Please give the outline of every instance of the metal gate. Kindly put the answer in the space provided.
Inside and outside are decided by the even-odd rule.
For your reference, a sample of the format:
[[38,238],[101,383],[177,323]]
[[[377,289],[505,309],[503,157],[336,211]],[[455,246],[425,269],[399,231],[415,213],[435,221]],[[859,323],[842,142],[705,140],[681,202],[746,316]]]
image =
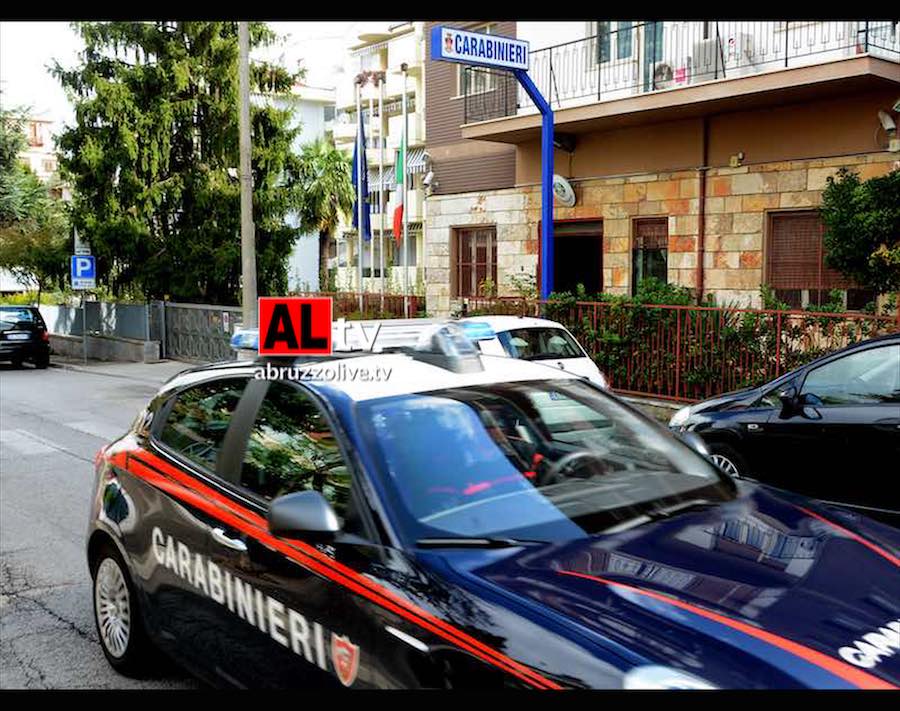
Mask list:
[[230,339],[241,319],[241,307],[165,302],[156,302],[162,305],[158,312],[155,308],[153,321],[158,324],[157,312],[161,317],[160,331],[165,334],[163,356],[167,358],[210,362],[235,359],[235,354],[230,347]]

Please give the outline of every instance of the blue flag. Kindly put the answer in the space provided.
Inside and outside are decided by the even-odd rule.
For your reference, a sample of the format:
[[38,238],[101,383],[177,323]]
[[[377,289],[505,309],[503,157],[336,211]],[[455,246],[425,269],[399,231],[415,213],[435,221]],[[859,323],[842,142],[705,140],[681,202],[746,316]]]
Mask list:
[[[370,206],[368,202],[368,171],[366,159],[364,124],[362,112],[359,112],[359,131],[353,154],[352,177],[352,183],[358,200],[361,193],[364,202],[363,207],[363,221],[362,232],[363,240],[371,241]],[[353,227],[359,230],[359,210],[358,203],[354,200],[352,223]],[[358,177],[358,163],[361,159],[362,165],[361,175],[362,183],[361,190],[357,187]]]

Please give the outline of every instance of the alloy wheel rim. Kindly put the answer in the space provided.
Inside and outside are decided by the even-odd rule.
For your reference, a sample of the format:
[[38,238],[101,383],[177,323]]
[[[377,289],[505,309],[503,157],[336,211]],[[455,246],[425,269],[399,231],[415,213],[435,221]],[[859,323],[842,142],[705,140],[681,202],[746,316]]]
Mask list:
[[95,580],[95,605],[99,631],[103,644],[110,654],[117,658],[123,656],[127,648],[130,636],[131,624],[130,598],[125,578],[118,564],[112,558],[105,558],[99,566]]
[[735,478],[740,478],[740,474],[738,469],[732,461],[726,457],[720,454],[714,454],[710,457],[714,463],[727,474]]

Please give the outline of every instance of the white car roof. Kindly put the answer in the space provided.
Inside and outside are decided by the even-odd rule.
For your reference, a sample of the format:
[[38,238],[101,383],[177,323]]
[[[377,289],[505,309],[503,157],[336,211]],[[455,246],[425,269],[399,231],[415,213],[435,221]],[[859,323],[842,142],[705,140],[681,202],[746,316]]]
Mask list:
[[[390,379],[380,382],[369,382],[348,379],[326,383],[331,387],[340,390],[356,401],[362,401],[397,395],[429,392],[448,388],[497,383],[554,379],[580,379],[577,375],[546,365],[498,356],[479,356],[484,370],[468,373],[457,373],[445,368],[420,361],[404,354],[374,354],[338,361],[348,368],[366,368],[371,375],[375,368],[391,369]],[[328,363],[332,368],[337,367],[337,360]]]
[[[429,392],[448,388],[497,383],[561,379],[581,379],[578,375],[543,364],[497,356],[480,355],[483,370],[469,373],[456,373],[446,368],[423,362],[403,353],[387,353],[329,359],[311,363],[299,363],[296,368],[326,368],[345,377],[341,379],[302,380],[315,388],[324,386],[343,392],[356,402],[391,396]],[[224,364],[211,368],[198,368],[176,376],[163,386],[163,390],[209,380],[210,376],[249,375],[253,378],[258,368],[266,370],[266,361],[258,360]],[[390,377],[386,380],[368,382],[349,376],[361,369],[372,377],[378,367],[383,373],[390,369]],[[291,367],[291,360],[285,359],[279,362],[271,361],[271,367]]]
[[564,329],[565,327],[560,323],[550,320],[532,317],[524,317],[508,315],[490,315],[488,316],[472,316],[459,319],[459,321],[483,322],[488,324],[496,332],[506,331],[523,328],[555,328]]

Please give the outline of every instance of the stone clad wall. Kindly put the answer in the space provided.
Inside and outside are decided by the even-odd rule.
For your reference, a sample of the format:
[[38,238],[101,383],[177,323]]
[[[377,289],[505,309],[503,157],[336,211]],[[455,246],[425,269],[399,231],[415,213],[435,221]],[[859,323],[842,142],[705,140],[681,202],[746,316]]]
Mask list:
[[458,300],[451,298],[451,242],[455,228],[473,226],[495,226],[497,234],[497,260],[498,294],[503,295],[513,294],[508,279],[509,275],[517,273],[535,274],[537,269],[537,223],[529,224],[529,215],[525,208],[527,193],[522,189],[511,188],[485,193],[470,193],[429,197],[427,206],[426,287],[426,308],[429,314],[445,315],[458,306]]
[[[764,242],[769,212],[819,207],[827,178],[843,166],[856,170],[863,180],[882,175],[900,166],[897,153],[877,153],[822,159],[788,161],[709,169],[706,182],[704,277],[705,292],[714,294],[720,303],[737,302],[750,306],[760,306],[759,288],[763,280]],[[635,217],[668,217],[668,281],[694,288],[696,284],[697,242],[699,227],[699,173],[695,170],[676,171],[572,181],[578,200],[573,208],[556,207],[555,219],[603,219],[603,282],[605,292],[624,294],[630,290],[632,230]],[[500,295],[513,294],[508,281],[509,275],[523,270],[537,272],[538,230],[540,219],[540,186],[530,186],[506,190],[428,198],[427,296],[429,313],[442,314],[450,310],[450,241],[453,226],[496,224],[498,240],[498,288]]]

